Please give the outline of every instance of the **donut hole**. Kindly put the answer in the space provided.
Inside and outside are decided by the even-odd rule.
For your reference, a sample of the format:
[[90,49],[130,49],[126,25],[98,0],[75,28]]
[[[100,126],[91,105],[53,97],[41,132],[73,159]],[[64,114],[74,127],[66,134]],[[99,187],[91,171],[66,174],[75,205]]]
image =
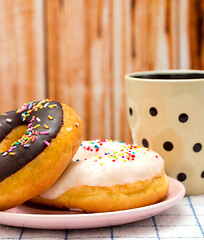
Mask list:
[[4,152],[7,151],[10,147],[12,143],[13,143],[19,139],[25,134],[26,134],[27,128],[28,128],[27,125],[21,125],[23,126],[19,126],[13,129],[0,143],[0,152]]

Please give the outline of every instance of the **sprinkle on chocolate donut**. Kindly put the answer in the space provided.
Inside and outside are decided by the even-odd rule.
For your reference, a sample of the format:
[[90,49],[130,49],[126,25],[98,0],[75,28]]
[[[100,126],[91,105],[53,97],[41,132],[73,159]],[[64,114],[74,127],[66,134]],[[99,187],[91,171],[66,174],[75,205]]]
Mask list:
[[22,125],[28,125],[28,128],[26,132],[20,139],[13,143],[7,151],[0,153],[0,181],[2,181],[16,172],[27,164],[40,154],[46,147],[50,145],[51,140],[56,137],[61,128],[63,124],[63,113],[62,106],[60,103],[47,99],[38,102],[34,100],[21,106],[17,111],[12,111],[4,113],[0,117],[0,142],[15,128]]

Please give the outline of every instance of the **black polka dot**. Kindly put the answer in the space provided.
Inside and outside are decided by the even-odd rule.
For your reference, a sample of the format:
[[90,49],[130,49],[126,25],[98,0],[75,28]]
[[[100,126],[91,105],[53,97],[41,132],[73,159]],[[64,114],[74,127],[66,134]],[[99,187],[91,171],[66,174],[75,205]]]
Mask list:
[[129,111],[130,116],[134,115],[133,114],[133,111],[131,107],[130,106]]
[[195,143],[197,144],[194,144],[193,149],[194,152],[198,152],[201,151],[202,147],[203,146],[199,143]]
[[182,182],[185,181],[187,177],[185,173],[180,173],[177,175],[177,179]]
[[149,110],[149,111],[152,116],[156,116],[158,113],[157,109],[155,107],[151,107]]
[[142,139],[142,145],[145,147],[149,147],[149,144],[147,140],[146,139]]
[[204,170],[201,174],[201,178],[204,178]]
[[173,144],[171,142],[167,141],[163,144],[163,148],[167,151],[171,151],[173,148]]
[[178,118],[180,122],[184,123],[185,122],[188,120],[188,115],[184,113],[183,113],[181,114],[180,114]]

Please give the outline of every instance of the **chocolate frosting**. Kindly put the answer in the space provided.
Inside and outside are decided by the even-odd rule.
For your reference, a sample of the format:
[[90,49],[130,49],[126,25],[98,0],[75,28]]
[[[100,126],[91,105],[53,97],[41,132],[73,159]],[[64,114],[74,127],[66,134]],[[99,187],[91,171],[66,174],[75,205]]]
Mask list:
[[36,157],[47,147],[48,147],[52,139],[56,137],[61,128],[63,124],[63,113],[62,106],[60,103],[46,99],[39,102],[34,101],[23,105],[16,111],[12,111],[5,113],[0,116],[0,141],[2,141],[12,130],[18,126],[23,125],[28,125],[28,128],[24,136],[20,139],[12,144],[10,148],[7,152],[0,153],[0,181],[2,181],[8,177],[15,173]]

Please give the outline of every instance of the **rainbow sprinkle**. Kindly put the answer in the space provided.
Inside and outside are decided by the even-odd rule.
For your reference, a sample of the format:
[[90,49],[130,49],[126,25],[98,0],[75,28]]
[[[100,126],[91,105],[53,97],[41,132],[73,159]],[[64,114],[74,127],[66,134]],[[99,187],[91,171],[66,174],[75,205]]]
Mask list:
[[[36,124],[35,126],[32,126],[34,121],[41,122],[41,119],[38,117],[32,116],[31,120],[29,121],[28,128],[25,134],[18,140],[11,144],[11,146],[7,152],[2,153],[2,156],[11,155],[15,156],[15,150],[17,145],[21,145],[25,148],[29,148],[31,145],[36,139],[39,133],[41,135],[46,135],[50,133],[47,131],[43,131],[39,132],[34,129],[41,127],[40,126],[40,124]],[[57,104],[55,104],[49,105],[50,101],[48,98],[37,103],[37,101],[35,100],[31,102],[25,103],[15,112],[21,114],[22,121],[25,121],[30,115],[33,111],[36,112],[41,109],[44,108],[48,107],[52,108],[53,107],[57,107]],[[8,123],[12,122],[12,119],[8,118],[5,119]],[[45,129],[50,129],[48,128],[50,127],[45,124],[43,125]],[[48,115],[49,120],[53,120],[53,116]],[[48,146],[51,144],[47,141],[44,143]],[[8,114],[6,113],[1,114],[6,117]]]
[[50,133],[46,132],[40,132],[40,135],[48,135]]
[[[142,154],[146,154],[146,153],[151,151],[150,148],[145,148],[139,149],[141,148],[140,146],[126,143],[121,142],[123,141],[109,140],[96,140],[92,141],[85,141],[81,143],[81,148],[85,151],[93,152],[93,155],[92,154],[90,155],[95,157],[91,158],[93,162],[97,163],[97,162],[101,165],[105,164],[107,160],[110,160],[114,164],[120,161],[120,164],[122,161],[125,165],[128,162],[136,161],[138,158],[138,151]],[[116,143],[121,145],[116,145],[116,147],[117,151],[112,152],[104,152],[107,145],[107,143]],[[158,158],[158,154],[153,155],[157,158]],[[99,151],[99,154],[95,153]],[[97,154],[99,155],[94,155],[94,153]]]
[[12,122],[12,119],[7,118],[6,120],[8,123]]
[[48,146],[51,144],[47,141],[45,141],[45,144]]
[[49,115],[48,114],[48,118],[51,120],[53,120],[53,117]]

